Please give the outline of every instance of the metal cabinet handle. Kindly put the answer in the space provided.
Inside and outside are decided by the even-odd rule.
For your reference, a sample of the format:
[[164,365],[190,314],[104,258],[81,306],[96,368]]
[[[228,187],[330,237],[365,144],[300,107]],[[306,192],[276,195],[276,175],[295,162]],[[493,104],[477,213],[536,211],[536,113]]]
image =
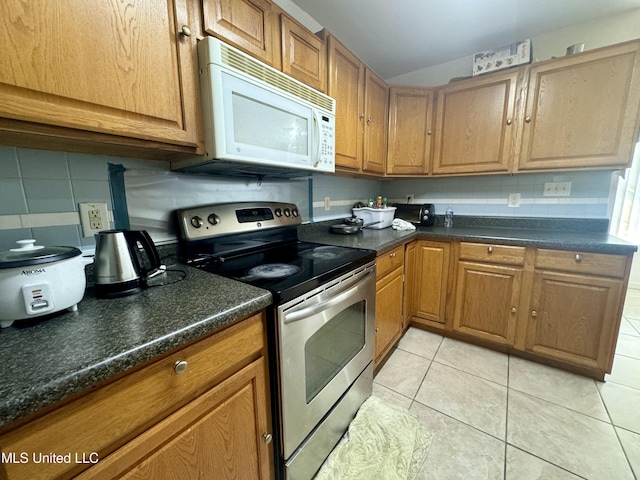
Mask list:
[[186,361],[176,361],[173,366],[173,369],[176,374],[179,375],[183,374],[187,369],[188,367],[188,362]]
[[516,313],[517,311],[516,307],[512,307],[511,310],[512,313]]
[[533,317],[537,317],[538,313],[538,312],[534,310],[531,312],[531,316]]
[[375,329],[375,332],[378,332],[379,330],[379,329],[377,326]]
[[179,33],[184,36],[187,37],[191,37],[192,33],[190,27],[186,25],[183,25],[181,28]]
[[393,253],[389,254],[389,257],[393,258],[396,257],[396,253]]
[[490,254],[494,251],[493,250],[492,246],[488,246],[488,250],[487,248],[489,254]]
[[530,123],[531,119],[531,116],[526,116],[525,118],[525,122],[528,123]]
[[272,435],[269,433],[263,433],[262,438],[265,444],[270,444],[272,441]]
[[368,124],[372,123],[372,121],[371,117],[369,117],[367,118],[367,122]]
[[364,113],[362,114],[360,114],[359,119],[364,119],[365,117]]
[[580,254],[576,254],[575,256],[575,260],[576,262],[580,262],[582,260],[582,256]]
[[511,125],[512,123],[512,119],[510,118],[508,118],[506,123],[508,124],[506,125]]
[[427,133],[428,135],[432,135],[432,130],[428,130]]

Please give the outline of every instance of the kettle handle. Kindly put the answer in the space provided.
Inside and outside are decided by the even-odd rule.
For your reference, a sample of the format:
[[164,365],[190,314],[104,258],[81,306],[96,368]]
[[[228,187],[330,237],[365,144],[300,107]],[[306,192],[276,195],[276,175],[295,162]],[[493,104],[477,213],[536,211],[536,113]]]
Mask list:
[[132,256],[140,275],[146,279],[148,273],[153,271],[161,266],[161,264],[158,252],[150,236],[146,230],[125,230],[124,234],[130,249],[137,248],[137,243],[141,244],[148,257],[150,265],[149,269],[143,269],[136,254],[132,250]]

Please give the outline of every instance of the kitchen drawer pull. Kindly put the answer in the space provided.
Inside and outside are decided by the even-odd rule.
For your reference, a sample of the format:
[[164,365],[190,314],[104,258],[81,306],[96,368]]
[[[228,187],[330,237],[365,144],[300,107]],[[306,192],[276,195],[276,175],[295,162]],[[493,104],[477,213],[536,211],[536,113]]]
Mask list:
[[488,250],[487,248],[489,254],[490,254],[494,251],[493,250],[492,246],[488,246]]
[[184,36],[187,37],[191,37],[192,33],[190,28],[186,25],[183,25],[179,33]]
[[525,122],[528,123],[530,123],[531,119],[531,116],[526,116],[525,118]]
[[432,130],[428,130],[427,133],[428,135],[432,135]]
[[576,262],[580,262],[582,260],[582,256],[580,254],[576,254],[575,256],[575,260]]
[[270,444],[272,441],[272,435],[269,433],[264,433],[262,436],[262,438],[265,444]]
[[507,125],[511,125],[512,124],[512,120],[513,119],[509,118],[507,120]]
[[538,312],[534,310],[531,312],[531,316],[533,317],[537,317],[538,313]]
[[186,361],[176,361],[173,366],[173,369],[176,374],[179,375],[183,374],[187,369],[188,367],[188,362]]
[[516,313],[517,311],[516,307],[512,307],[511,310],[512,313]]
[[396,257],[396,253],[393,253],[389,254],[390,259],[391,258],[395,258]]

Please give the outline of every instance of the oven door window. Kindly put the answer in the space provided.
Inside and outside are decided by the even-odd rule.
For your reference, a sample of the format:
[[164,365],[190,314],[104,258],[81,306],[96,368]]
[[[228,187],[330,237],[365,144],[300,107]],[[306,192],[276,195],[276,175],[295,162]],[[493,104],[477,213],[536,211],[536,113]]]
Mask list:
[[366,322],[365,301],[363,300],[349,306],[334,316],[308,339],[304,347],[305,363],[306,402],[310,403],[315,397],[356,355],[365,346],[365,330]]

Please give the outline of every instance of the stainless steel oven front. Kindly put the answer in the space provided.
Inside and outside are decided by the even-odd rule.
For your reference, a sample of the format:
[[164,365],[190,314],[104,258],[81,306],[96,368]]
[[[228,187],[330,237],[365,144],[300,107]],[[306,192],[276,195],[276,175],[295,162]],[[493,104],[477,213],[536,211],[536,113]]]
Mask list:
[[375,261],[339,277],[295,299],[281,305],[277,309],[279,381],[283,457],[285,461],[285,474],[288,479],[307,479],[312,477],[344,433],[363,401],[371,394],[374,344],[375,314]]

